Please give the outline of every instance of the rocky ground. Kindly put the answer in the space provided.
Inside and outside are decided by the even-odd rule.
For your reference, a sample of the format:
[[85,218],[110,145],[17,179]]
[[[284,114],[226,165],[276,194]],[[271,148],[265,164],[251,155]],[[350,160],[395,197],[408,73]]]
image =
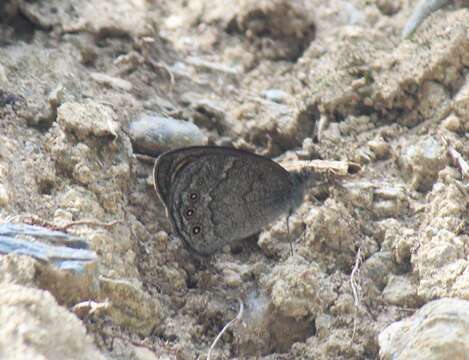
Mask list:
[[[4,0],[0,5],[0,218],[3,224],[33,223],[49,229],[62,229],[85,240],[96,254],[72,266],[46,247],[44,257],[10,253],[0,256],[0,358],[5,359],[205,359],[215,337],[243,306],[242,317],[221,338],[212,351],[211,359],[255,358],[266,359],[466,359],[469,352],[469,34],[469,9],[456,1],[431,14],[413,34],[402,40],[401,32],[417,1],[313,0],[101,0]],[[171,233],[164,209],[153,191],[152,157],[165,150],[191,144],[216,144],[250,150],[288,165],[291,161],[322,159],[355,162],[361,171],[308,190],[303,204],[289,219],[289,233],[283,217],[257,235],[208,258],[196,257]],[[160,126],[147,149],[148,123]],[[184,121],[173,128],[171,118]],[[22,240],[36,243],[31,234]]]

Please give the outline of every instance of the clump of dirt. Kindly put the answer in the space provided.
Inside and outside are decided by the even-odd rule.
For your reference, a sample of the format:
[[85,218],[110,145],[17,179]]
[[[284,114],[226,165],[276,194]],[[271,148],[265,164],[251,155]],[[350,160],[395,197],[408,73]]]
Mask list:
[[[392,358],[403,353],[418,358],[429,327],[410,326],[427,313],[437,316],[451,306],[464,315],[469,297],[469,274],[467,256],[469,237],[469,42],[467,31],[469,9],[459,6],[444,8],[432,15],[405,41],[400,33],[412,10],[409,2],[321,0],[233,1],[179,0],[155,2],[140,0],[7,1],[0,4],[0,109],[2,142],[0,146],[0,220],[5,223],[33,215],[58,226],[85,219],[113,226],[93,226],[88,221],[67,230],[88,241],[100,261],[86,276],[72,276],[41,261],[15,254],[1,255],[0,303],[4,303],[4,358],[13,358],[26,348],[31,357],[67,358],[190,359],[204,358],[217,334],[238,314],[238,299],[245,305],[241,320],[228,329],[212,351],[212,360],[255,356],[265,359],[339,359]],[[163,207],[155,195],[152,174],[154,158],[139,153],[150,146],[153,156],[163,149],[198,143],[242,148],[283,161],[320,159],[352,161],[362,169],[356,174],[319,183],[307,190],[303,205],[287,219],[279,219],[251,238],[204,259],[192,253],[172,233]],[[447,321],[438,354],[450,359],[457,334],[464,325]],[[163,124],[164,134],[146,134],[139,122],[150,117]],[[75,294],[63,283],[70,278],[78,282]],[[443,297],[460,298],[450,303],[439,303]],[[71,332],[58,330],[49,324],[61,324]],[[189,134],[172,134],[179,125]],[[140,138],[151,143],[134,146]],[[395,329],[407,328],[405,337]],[[22,319],[10,315],[19,311]],[[460,353],[469,351],[463,344]]]

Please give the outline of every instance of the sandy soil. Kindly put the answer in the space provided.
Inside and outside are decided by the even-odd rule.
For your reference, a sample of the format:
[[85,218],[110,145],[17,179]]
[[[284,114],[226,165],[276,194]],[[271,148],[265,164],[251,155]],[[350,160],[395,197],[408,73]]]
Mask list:
[[[85,225],[69,228],[69,232],[84,238],[100,259],[83,273],[71,273],[26,256],[11,254],[0,257],[0,359],[203,359],[223,326],[238,314],[240,299],[244,307],[242,318],[224,334],[212,352],[212,359],[256,358],[261,359],[428,359],[466,358],[469,351],[469,244],[469,29],[469,9],[455,2],[432,14],[409,39],[401,40],[401,31],[417,1],[311,0],[100,0],[8,0],[0,3],[0,218],[4,223],[32,215],[57,225],[88,218],[101,222],[122,221],[109,227]],[[157,151],[195,143],[233,146],[267,156],[288,165],[290,161],[318,159],[352,161],[361,166],[361,171],[308,190],[303,205],[291,216],[288,234],[285,217],[268,226],[261,233],[205,259],[190,253],[180,239],[172,237],[165,210],[153,191],[152,159],[138,154],[131,125],[150,114],[192,122],[183,140],[169,131],[163,145],[156,143]]]

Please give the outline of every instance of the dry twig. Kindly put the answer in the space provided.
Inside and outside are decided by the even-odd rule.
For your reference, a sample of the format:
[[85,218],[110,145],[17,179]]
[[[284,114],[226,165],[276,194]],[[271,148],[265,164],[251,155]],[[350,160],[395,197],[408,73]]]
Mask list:
[[360,165],[353,162],[345,161],[314,160],[309,161],[297,160],[290,164],[285,164],[284,167],[289,171],[298,171],[302,169],[310,169],[317,173],[332,173],[338,176],[347,176],[348,174],[357,172],[361,169]]
[[359,296],[360,290],[360,284],[356,281],[356,277],[360,278],[359,269],[362,262],[361,253],[361,248],[359,248],[356,255],[355,264],[353,269],[351,273],[350,280],[352,290],[354,299],[354,304],[355,308],[354,315],[353,329],[351,343],[353,343],[356,331],[357,319],[357,313],[360,302]]
[[74,312],[78,317],[83,318],[84,316],[93,314],[93,313],[102,311],[108,309],[110,305],[110,303],[108,299],[107,299],[103,302],[97,302],[89,300],[90,301],[85,301],[75,304],[72,308],[72,312]]

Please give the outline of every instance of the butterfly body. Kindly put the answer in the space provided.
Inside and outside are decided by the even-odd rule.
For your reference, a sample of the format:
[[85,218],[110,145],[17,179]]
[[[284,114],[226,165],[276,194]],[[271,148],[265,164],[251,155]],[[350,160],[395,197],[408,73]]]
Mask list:
[[303,192],[295,177],[272,160],[245,151],[222,147],[198,146],[179,149],[164,153],[157,159],[154,169],[154,179],[157,192],[164,205],[175,232],[193,250],[202,255],[209,255],[227,245],[254,234],[281,215],[294,209],[301,203]]

